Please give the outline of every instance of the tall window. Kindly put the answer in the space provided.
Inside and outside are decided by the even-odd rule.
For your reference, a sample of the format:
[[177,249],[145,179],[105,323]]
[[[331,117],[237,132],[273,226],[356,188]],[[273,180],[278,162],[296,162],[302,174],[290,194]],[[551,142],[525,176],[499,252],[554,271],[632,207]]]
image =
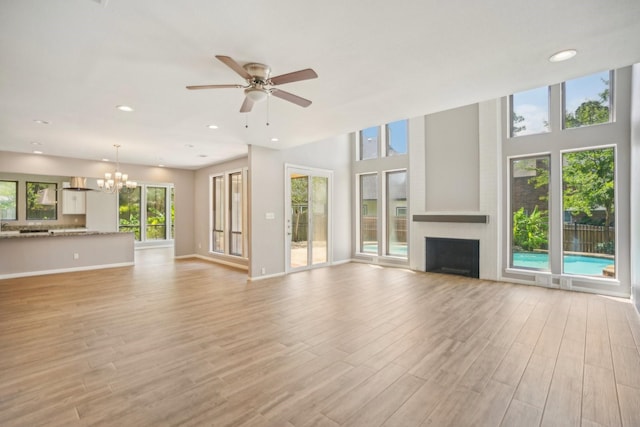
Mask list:
[[135,240],[137,241],[141,241],[141,196],[142,186],[139,186],[134,189],[123,191],[118,193],[119,203],[119,230],[122,232],[134,232]]
[[170,193],[170,209],[171,215],[170,213],[171,223],[169,239],[174,239],[175,237],[175,188],[171,186]]
[[510,135],[513,137],[525,135],[541,133],[549,131],[549,87],[543,87],[517,93],[510,96],[511,116]]
[[360,131],[359,144],[359,159],[361,160],[374,159],[378,157],[378,149],[380,138],[380,126],[372,127]]
[[378,254],[378,217],[377,213],[378,205],[378,174],[365,174],[360,176],[360,207],[361,211],[360,216],[360,252]]
[[242,174],[240,171],[229,175],[230,187],[229,213],[230,223],[230,254],[240,256],[243,254],[243,237],[242,233],[243,213],[243,197]]
[[386,253],[387,255],[407,257],[407,179],[406,181],[407,174],[405,170],[386,173],[386,198],[387,244]]
[[408,133],[408,120],[402,120],[390,123],[385,126],[386,134],[386,156],[391,156],[405,154],[407,153]]
[[511,258],[510,267],[517,268],[535,269],[546,271],[550,271],[549,252],[549,173],[550,155],[513,159],[510,164],[511,188],[511,204],[510,208],[511,218]]
[[53,183],[33,182],[26,182],[26,220],[57,220],[57,184]]
[[563,86],[564,128],[573,128],[603,123],[607,123],[612,121],[612,100],[613,74],[610,70],[599,73],[572,80],[566,81]]
[[167,223],[166,219],[167,205],[167,187],[160,187],[146,186],[146,240],[165,240],[167,237]]
[[615,152],[613,147],[606,148],[567,152],[563,153],[562,173],[563,187],[563,209],[566,214],[563,235],[563,273],[574,274],[594,276],[615,277],[615,246],[616,238],[615,215]]
[[[631,182],[628,165],[631,154],[631,145],[628,138],[631,112],[629,103],[615,103],[617,95],[630,89],[633,82],[631,69],[625,68],[613,71],[608,71],[560,83],[550,88],[550,104],[563,113],[550,115],[550,132],[530,136],[514,143],[505,134],[502,139],[502,152],[507,163],[509,191],[505,196],[505,216],[511,220],[505,228],[505,253],[511,256],[504,259],[505,267],[502,277],[528,280],[546,286],[570,289],[588,289],[605,293],[623,292],[630,280],[627,252],[619,252],[627,248],[620,239],[630,234],[629,221],[617,221],[618,213],[623,219],[629,216],[628,200],[622,199],[622,205],[617,205],[616,194],[629,194]],[[533,275],[510,269],[538,270]],[[502,105],[511,115],[510,104],[506,98]],[[625,160],[617,164],[618,157]]]
[[221,175],[212,177],[212,214],[213,218],[212,223],[212,246],[211,250],[214,252],[224,253],[224,176]]
[[0,220],[17,220],[17,197],[18,181],[0,181]]
[[247,168],[237,171],[229,172],[211,177],[210,211],[210,219],[211,237],[209,251],[222,254],[245,257],[247,245],[245,231],[247,226],[246,207],[246,184]]
[[155,244],[159,242],[173,239],[173,228],[175,213],[174,198],[174,187],[170,185],[160,185],[140,184],[134,189],[123,190],[118,193],[119,209],[119,230],[123,232],[133,232],[136,241],[142,243],[149,242]]

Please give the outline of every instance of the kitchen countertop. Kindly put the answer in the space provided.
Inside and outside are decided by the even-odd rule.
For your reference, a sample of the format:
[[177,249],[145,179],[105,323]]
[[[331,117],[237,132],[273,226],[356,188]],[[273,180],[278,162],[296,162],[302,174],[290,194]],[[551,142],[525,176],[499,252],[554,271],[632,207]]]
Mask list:
[[31,238],[54,237],[77,236],[90,236],[107,235],[126,234],[131,232],[107,232],[87,230],[80,231],[70,230],[50,230],[52,231],[42,232],[20,233],[17,231],[6,231],[0,232],[0,239],[16,239]]

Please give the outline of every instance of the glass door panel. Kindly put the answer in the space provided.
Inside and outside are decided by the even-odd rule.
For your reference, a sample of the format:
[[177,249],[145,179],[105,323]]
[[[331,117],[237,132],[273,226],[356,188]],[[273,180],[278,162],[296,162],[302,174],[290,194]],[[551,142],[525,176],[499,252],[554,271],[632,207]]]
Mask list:
[[290,186],[290,217],[288,225],[288,231],[290,238],[290,259],[289,268],[294,269],[304,267],[309,264],[308,219],[309,197],[309,176],[293,171],[289,172]]
[[311,228],[311,250],[312,254],[311,261],[313,265],[328,263],[328,177],[312,176],[312,205],[310,222]]
[[166,240],[166,213],[167,187],[154,187],[148,186],[146,190],[146,240]]

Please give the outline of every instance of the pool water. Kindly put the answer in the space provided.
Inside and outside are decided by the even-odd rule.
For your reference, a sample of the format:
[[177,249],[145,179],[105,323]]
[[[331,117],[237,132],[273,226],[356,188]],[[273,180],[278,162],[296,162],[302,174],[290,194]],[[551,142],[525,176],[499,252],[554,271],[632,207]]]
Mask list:
[[[564,273],[569,274],[599,276],[603,276],[603,269],[608,266],[616,264],[613,259],[575,255],[564,255]],[[513,253],[513,267],[531,268],[540,269],[549,269],[548,254],[544,253]]]

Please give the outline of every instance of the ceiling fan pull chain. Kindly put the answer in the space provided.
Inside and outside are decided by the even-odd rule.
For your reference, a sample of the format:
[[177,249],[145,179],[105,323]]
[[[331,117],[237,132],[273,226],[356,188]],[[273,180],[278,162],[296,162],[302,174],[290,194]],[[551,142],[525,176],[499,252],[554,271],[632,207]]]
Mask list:
[[249,129],[248,128],[248,113],[245,113],[245,128]]
[[269,105],[270,107],[269,98],[270,98],[268,94],[267,99],[267,117],[266,126],[269,126]]

